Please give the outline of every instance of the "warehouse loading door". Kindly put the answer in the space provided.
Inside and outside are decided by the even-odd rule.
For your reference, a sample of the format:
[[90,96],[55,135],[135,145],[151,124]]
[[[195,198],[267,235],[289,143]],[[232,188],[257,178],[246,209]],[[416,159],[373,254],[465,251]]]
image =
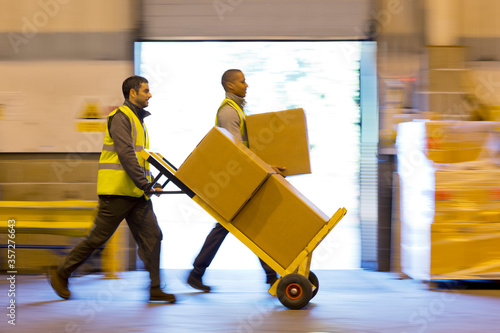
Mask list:
[[[372,91],[362,98],[361,69],[372,66],[371,72],[375,73],[374,42],[315,41],[157,41],[153,42],[137,42],[135,48],[135,72],[148,78],[153,97],[148,108],[153,115],[146,119],[151,141],[151,149],[160,152],[176,166],[180,165],[214,124],[215,114],[225,94],[220,83],[222,73],[229,68],[239,68],[244,72],[248,86],[245,110],[247,115],[302,107],[306,111],[312,174],[287,177],[289,181],[312,202],[329,216],[340,206],[345,206],[349,213],[316,251],[312,264],[314,269],[348,269],[361,267],[360,188],[360,173],[363,148],[361,122],[363,104],[376,111],[376,99],[370,104],[366,96],[377,95]],[[156,213],[164,234],[161,268],[189,268],[215,221],[185,196],[171,195],[153,199]],[[260,268],[257,257],[229,234],[211,267],[225,269],[256,269]],[[373,57],[366,63],[366,49]],[[379,127],[376,122],[369,122],[375,130]],[[376,85],[372,85],[370,90],[376,89]]]

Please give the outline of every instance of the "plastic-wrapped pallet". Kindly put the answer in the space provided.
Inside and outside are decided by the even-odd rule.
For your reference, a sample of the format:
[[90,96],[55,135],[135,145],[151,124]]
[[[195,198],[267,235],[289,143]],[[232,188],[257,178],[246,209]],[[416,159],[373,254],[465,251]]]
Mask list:
[[399,124],[397,141],[398,167],[401,192],[401,267],[403,272],[412,277],[422,279],[485,279],[500,278],[500,260],[495,261],[499,254],[497,243],[500,236],[500,169],[496,159],[500,148],[497,143],[499,122],[449,122],[415,121]]

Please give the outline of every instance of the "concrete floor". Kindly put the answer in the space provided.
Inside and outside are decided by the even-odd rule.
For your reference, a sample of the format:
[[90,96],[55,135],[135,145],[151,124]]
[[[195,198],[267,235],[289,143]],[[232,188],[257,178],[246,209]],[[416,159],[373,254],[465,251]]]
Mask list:
[[359,270],[316,271],[320,284],[319,292],[307,307],[300,310],[289,310],[282,305],[277,298],[270,296],[263,281],[263,272],[256,270],[208,270],[204,282],[213,286],[214,291],[210,293],[198,293],[184,284],[186,270],[167,270],[162,272],[167,285],[166,290],[175,293],[178,299],[176,304],[147,303],[147,274],[143,271],[121,273],[122,279],[103,279],[99,273],[71,278],[72,299],[65,301],[55,295],[44,276],[36,275],[17,275],[15,285],[15,326],[10,325],[7,306],[12,298],[8,296],[9,282],[4,274],[1,279],[1,311],[0,332],[72,332],[284,332],[357,332],[411,333],[419,332],[500,332],[500,289],[498,283],[463,283],[452,286],[443,284],[439,289],[431,290],[423,282],[399,279],[396,274]]

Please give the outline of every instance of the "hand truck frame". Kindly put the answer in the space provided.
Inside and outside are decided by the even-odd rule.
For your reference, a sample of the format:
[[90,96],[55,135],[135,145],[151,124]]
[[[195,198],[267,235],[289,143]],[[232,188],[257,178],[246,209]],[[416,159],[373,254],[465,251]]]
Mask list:
[[268,292],[273,296],[277,296],[281,303],[285,306],[291,309],[299,309],[307,305],[312,298],[317,294],[319,287],[319,281],[317,277],[310,269],[312,256],[312,252],[338,223],[343,218],[347,211],[345,208],[339,208],[331,218],[309,242],[307,246],[302,250],[292,263],[285,267],[272,258],[257,245],[230,222],[225,219],[196,194],[187,186],[175,176],[177,169],[166,159],[161,154],[144,149],[141,153],[142,157],[157,169],[159,173],[151,183],[151,188],[157,184],[162,176],[166,177],[167,181],[161,185],[162,190],[170,182],[176,185],[181,191],[149,191],[148,194],[179,194],[183,193],[187,195],[207,212],[218,222],[274,270],[279,274],[280,278],[271,286]]

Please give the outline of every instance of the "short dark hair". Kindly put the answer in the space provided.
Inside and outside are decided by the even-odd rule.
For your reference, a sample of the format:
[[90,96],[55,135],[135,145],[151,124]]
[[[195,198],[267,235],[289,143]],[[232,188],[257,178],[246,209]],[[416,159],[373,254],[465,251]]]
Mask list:
[[239,69],[228,69],[230,70],[226,70],[222,76],[221,83],[225,90],[227,91],[227,83],[232,82],[234,81],[236,73],[241,73],[243,72]]
[[122,87],[122,91],[125,98],[127,101],[129,98],[130,90],[133,89],[136,91],[139,91],[142,83],[148,83],[147,79],[143,77],[134,75],[134,76],[129,77],[123,82]]

